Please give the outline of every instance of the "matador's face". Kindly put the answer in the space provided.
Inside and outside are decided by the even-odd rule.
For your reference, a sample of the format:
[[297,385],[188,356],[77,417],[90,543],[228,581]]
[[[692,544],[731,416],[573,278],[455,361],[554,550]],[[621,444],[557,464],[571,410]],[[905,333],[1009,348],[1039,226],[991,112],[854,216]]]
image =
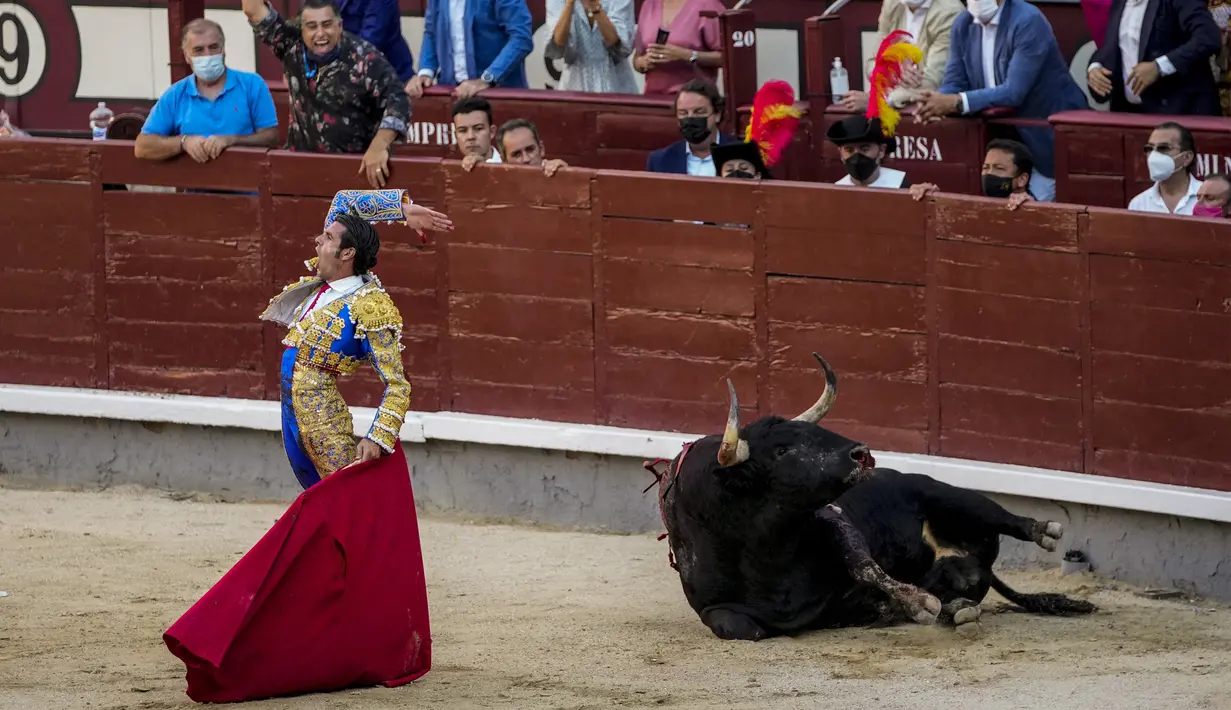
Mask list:
[[319,276],[326,281],[331,281],[348,276],[353,274],[353,262],[356,250],[352,247],[341,249],[341,240],[346,228],[339,222],[334,222],[315,238],[315,243],[317,259],[317,271]]

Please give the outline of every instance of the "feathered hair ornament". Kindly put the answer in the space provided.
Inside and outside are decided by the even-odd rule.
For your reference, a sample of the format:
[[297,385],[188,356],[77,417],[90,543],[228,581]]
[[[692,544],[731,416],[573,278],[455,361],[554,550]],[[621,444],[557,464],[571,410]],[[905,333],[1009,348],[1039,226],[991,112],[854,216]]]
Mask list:
[[871,86],[868,108],[866,115],[868,119],[879,118],[883,134],[888,138],[892,137],[900,118],[900,113],[888,101],[889,95],[901,80],[903,64],[907,59],[917,65],[922,64],[923,58],[921,49],[911,42],[912,34],[902,30],[896,30],[885,38],[878,49],[873,70],[869,79]]
[[786,81],[774,80],[766,83],[760,88],[755,96],[750,118],[745,134],[745,141],[757,145],[765,167],[770,168],[780,160],[783,154],[792,141],[801,117],[801,111],[794,107],[795,97],[793,88]]

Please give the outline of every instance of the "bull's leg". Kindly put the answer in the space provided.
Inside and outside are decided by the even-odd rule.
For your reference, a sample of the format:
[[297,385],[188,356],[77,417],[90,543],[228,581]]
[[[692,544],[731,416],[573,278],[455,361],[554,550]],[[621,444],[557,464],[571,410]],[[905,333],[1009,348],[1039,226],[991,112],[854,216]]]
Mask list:
[[722,606],[712,606],[703,610],[700,615],[701,620],[719,638],[726,640],[739,640],[760,641],[768,636],[767,632],[748,615]]
[[1059,522],[1039,521],[1027,517],[1015,515],[981,493],[949,485],[926,476],[910,476],[924,488],[925,514],[934,529],[944,526],[946,532],[957,530],[968,532],[975,531],[1005,535],[1024,541],[1032,541],[1048,551],[1055,551],[1064,528]]
[[936,597],[917,587],[892,579],[872,558],[866,541],[838,506],[830,504],[818,511],[817,517],[827,523],[834,533],[843,555],[846,568],[855,580],[879,589],[904,607],[908,615],[917,623],[926,624],[934,623],[941,610],[941,603]]

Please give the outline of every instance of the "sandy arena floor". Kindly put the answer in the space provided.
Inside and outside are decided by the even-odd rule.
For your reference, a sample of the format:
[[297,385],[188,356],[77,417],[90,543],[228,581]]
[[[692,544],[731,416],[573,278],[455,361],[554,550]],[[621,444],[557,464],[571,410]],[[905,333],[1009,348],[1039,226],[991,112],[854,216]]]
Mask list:
[[[942,628],[907,626],[886,630],[826,632],[756,644],[718,641],[687,607],[662,543],[649,536],[595,535],[430,519],[422,521],[434,635],[434,669],[420,682],[399,690],[367,689],[233,706],[265,709],[486,708],[843,708],[1136,710],[1231,709],[1231,612],[1223,605],[1148,600],[1095,578],[1039,573],[1009,575],[1010,582],[1025,591],[1064,590],[1094,599],[1104,610],[1091,618],[1057,619],[1014,613],[984,614],[982,639],[967,641]],[[10,593],[0,599],[0,706],[3,710],[188,708],[182,665],[161,645],[160,634],[269,528],[284,506],[218,503],[132,489],[84,493],[0,490],[0,589]]]

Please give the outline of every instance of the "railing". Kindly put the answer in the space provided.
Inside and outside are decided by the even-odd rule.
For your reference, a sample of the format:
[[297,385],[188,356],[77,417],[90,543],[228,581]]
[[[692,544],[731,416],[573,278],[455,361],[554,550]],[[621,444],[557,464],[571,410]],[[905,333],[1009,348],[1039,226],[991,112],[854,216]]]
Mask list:
[[[392,183],[451,215],[458,229],[423,246],[408,228],[383,227],[378,273],[402,311],[414,409],[461,411],[683,431],[716,431],[725,417],[727,377],[736,384],[746,416],[800,411],[814,398],[821,381],[809,352],[822,352],[839,372],[841,396],[825,424],[884,450],[933,453],[1231,491],[1231,223],[1065,205],[1028,205],[1014,212],[984,197],[941,196],[916,203],[905,192],[572,169],[547,178],[534,168],[484,165],[466,174],[456,162],[422,158],[392,160]],[[275,399],[281,332],[256,317],[277,289],[301,275],[334,190],[361,186],[355,157],[232,149],[210,164],[137,162],[130,143],[13,139],[0,142],[0,225],[12,245],[0,282],[0,382]],[[123,183],[253,191],[257,196],[104,190]],[[367,373],[346,384],[348,402],[372,406],[380,387]]]

